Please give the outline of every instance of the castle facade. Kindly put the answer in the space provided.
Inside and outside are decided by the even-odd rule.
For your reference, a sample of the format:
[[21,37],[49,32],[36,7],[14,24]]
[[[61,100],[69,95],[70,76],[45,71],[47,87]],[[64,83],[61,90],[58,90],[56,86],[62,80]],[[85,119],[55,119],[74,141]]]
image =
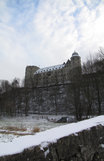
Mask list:
[[81,59],[78,53],[76,52],[75,51],[72,55],[72,57],[65,63],[58,65],[42,68],[40,68],[36,66],[28,66],[26,67],[25,78],[25,87],[31,88],[32,87],[43,87],[53,85],[59,84],[70,83],[71,79],[72,81],[73,76],[77,76],[79,75],[80,77],[81,71]]

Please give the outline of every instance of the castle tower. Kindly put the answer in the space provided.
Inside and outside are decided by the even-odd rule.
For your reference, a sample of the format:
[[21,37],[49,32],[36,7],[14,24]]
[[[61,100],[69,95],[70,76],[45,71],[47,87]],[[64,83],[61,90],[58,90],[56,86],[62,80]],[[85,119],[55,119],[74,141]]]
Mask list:
[[25,87],[33,87],[34,79],[34,73],[40,68],[36,66],[28,66],[26,67],[25,76]]
[[73,54],[72,53],[71,62],[71,75],[72,79],[80,79],[81,73],[81,59],[79,55],[75,50]]
[[72,53],[71,62],[71,68],[81,67],[81,59],[77,52],[74,51],[73,55]]

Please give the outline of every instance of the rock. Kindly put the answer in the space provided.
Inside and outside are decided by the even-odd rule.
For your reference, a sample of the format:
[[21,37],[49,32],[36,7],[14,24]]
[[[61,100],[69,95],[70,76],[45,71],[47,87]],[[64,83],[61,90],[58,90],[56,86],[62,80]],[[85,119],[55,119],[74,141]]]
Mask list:
[[68,118],[67,117],[63,117],[56,122],[58,123],[67,123],[68,122]]
[[101,148],[101,144],[103,144],[103,138],[102,141],[101,143],[101,137],[102,139],[104,135],[104,126],[99,125],[101,126],[92,127],[91,129],[85,130],[74,135],[74,134],[58,139],[56,143],[52,143],[48,144],[48,146],[42,149],[41,150],[41,146],[37,146],[26,149],[22,152],[17,154],[6,156],[0,157],[0,161],[104,161],[104,150],[103,145]]

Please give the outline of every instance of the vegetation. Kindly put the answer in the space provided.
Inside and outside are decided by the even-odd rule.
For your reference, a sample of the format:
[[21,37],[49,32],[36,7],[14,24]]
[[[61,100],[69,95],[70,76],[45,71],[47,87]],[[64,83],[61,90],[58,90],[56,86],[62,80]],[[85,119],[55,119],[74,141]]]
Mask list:
[[20,128],[13,126],[8,126],[3,128],[4,130],[13,131],[21,131],[22,132],[27,131],[27,129],[23,127],[21,128]]
[[27,128],[21,127],[21,128],[14,126],[7,126],[5,127],[0,127],[0,134],[10,134],[20,136],[29,135],[33,135],[35,133],[40,132],[40,128],[39,127],[35,127],[30,131],[31,132],[27,131]]
[[40,128],[38,127],[34,127],[32,131],[33,133],[40,132]]

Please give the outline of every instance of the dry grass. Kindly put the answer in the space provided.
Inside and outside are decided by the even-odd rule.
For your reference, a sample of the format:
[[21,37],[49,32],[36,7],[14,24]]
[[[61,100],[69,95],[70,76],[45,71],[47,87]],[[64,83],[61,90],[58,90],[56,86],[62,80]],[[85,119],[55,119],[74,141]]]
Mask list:
[[11,134],[19,136],[32,135],[34,134],[30,133],[21,133],[9,131],[0,131],[0,134],[8,134],[6,135]]
[[38,127],[34,127],[32,131],[33,133],[40,132],[40,128]]
[[0,127],[0,134],[8,134],[6,135],[11,134],[19,136],[30,135],[34,135],[34,133],[39,132],[40,132],[40,128],[39,127],[35,127],[30,131],[32,132],[27,132],[26,133],[27,129],[22,127],[23,128],[19,128],[14,126],[9,126],[5,127]]
[[23,128],[19,128],[14,126],[13,128],[13,126],[10,126],[2,128],[5,130],[12,131],[21,131],[22,132],[27,131],[27,129],[22,127]]

